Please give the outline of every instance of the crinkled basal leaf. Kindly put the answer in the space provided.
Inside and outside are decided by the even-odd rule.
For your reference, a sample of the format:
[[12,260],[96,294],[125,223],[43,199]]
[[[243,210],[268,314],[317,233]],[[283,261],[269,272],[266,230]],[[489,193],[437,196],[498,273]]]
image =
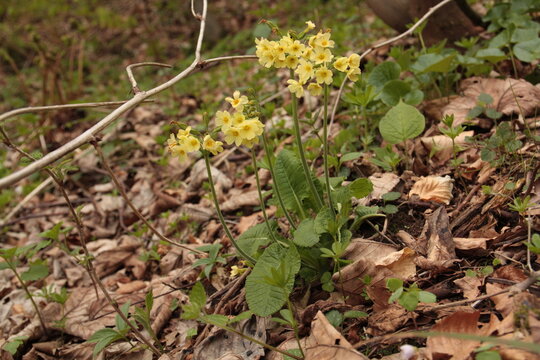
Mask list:
[[397,105],[399,101],[403,99],[411,90],[411,86],[403,80],[396,79],[398,80],[392,80],[386,83],[383,88],[380,97],[381,99],[386,105],[393,106]]
[[299,224],[297,229],[294,233],[293,241],[296,245],[304,247],[309,247],[315,245],[319,240],[319,235],[315,230],[314,223],[314,219],[308,218],[310,219],[305,219]]
[[[255,314],[259,316],[268,316],[280,310],[285,303],[294,285],[295,276],[298,272],[300,268],[300,260],[296,249],[292,247],[287,249],[282,247],[278,244],[271,244],[265,251],[258,260],[250,275],[246,278],[246,299],[250,309]],[[280,268],[284,269],[287,280],[285,287],[283,288],[269,284],[265,279],[272,273],[272,269],[278,269]]]
[[380,121],[379,128],[381,134],[385,140],[392,144],[400,143],[408,139],[411,139],[421,134],[425,127],[425,118],[415,107],[406,104],[400,101],[398,105],[390,109]]
[[383,88],[386,83],[393,80],[398,79],[401,71],[401,67],[396,63],[387,61],[376,66],[369,75],[367,82],[379,90]]
[[[237,239],[239,246],[247,253],[252,256],[257,257],[257,252],[261,246],[265,246],[271,242],[272,238],[270,233],[266,224],[262,223],[263,224],[258,224],[250,228],[240,235]],[[274,232],[274,236],[278,237],[278,234],[274,231],[277,227],[276,221],[272,220],[269,225]]]
[[288,209],[300,214],[303,207],[303,200],[308,197],[308,189],[309,189],[302,167],[301,163],[292,151],[286,150],[282,150],[277,157],[275,165],[275,171],[276,177],[274,180],[276,185],[281,193],[285,207]]

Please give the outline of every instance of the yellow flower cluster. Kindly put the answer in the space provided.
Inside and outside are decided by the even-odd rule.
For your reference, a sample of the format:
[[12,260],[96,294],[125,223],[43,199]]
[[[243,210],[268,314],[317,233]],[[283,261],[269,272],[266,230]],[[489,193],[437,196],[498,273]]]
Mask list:
[[188,153],[200,150],[201,145],[199,141],[196,137],[191,134],[191,128],[189,125],[185,130],[181,129],[178,132],[176,136],[174,134],[170,134],[170,137],[167,141],[168,150],[173,156],[177,156],[181,161],[185,161],[187,159]]
[[[360,58],[359,54],[353,54],[348,57],[339,57],[332,62],[334,57],[330,49],[334,47],[334,41],[330,39],[331,33],[319,31],[316,35],[309,37],[306,44],[294,38],[289,33],[276,42],[264,38],[256,39],[256,54],[259,59],[260,64],[267,68],[288,68],[294,71],[298,78],[288,80],[288,89],[297,97],[301,97],[304,93],[304,87],[307,83],[307,90],[316,97],[322,93],[322,84],[331,84],[333,79],[333,73],[330,67],[331,62],[334,69],[345,73],[349,79],[354,82],[359,79],[360,71]],[[304,33],[311,30],[316,26],[309,20]]]
[[264,126],[257,117],[247,118],[244,112],[244,106],[248,104],[248,99],[245,95],[241,95],[239,91],[235,91],[232,98],[230,97],[226,98],[225,100],[230,103],[234,111],[232,114],[227,111],[217,111],[215,118],[215,125],[220,126],[223,133],[225,142],[229,145],[233,143],[237,146],[243,145],[250,148],[259,141],[259,137],[263,132]]

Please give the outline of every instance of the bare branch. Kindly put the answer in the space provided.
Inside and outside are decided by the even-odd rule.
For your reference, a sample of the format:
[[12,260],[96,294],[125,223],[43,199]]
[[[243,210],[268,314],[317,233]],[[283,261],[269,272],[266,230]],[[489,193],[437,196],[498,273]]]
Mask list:
[[68,109],[85,108],[89,108],[111,106],[121,105],[127,102],[125,101],[112,101],[110,102],[96,102],[84,103],[70,104],[54,105],[42,106],[26,107],[13,110],[7,112],[0,115],[0,124],[6,121],[10,118],[23,114],[41,112],[57,110]]
[[133,92],[137,93],[141,91],[138,87],[138,85],[136,79],[135,79],[133,74],[132,69],[139,67],[148,66],[156,66],[161,67],[172,68],[172,65],[154,62],[143,62],[139,63],[135,63],[127,66],[126,69],[127,74],[132,86]]

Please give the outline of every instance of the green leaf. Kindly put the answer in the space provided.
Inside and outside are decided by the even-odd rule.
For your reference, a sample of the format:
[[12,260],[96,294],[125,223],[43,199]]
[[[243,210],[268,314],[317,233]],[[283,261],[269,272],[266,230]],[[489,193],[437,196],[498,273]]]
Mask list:
[[421,134],[425,127],[425,118],[417,109],[410,105],[400,102],[399,104],[389,110],[380,121],[379,128],[381,134],[385,140],[392,144],[396,144],[415,137]]
[[423,101],[424,97],[424,92],[418,89],[413,89],[403,97],[404,102],[410,105],[415,106],[419,104]]
[[201,311],[201,307],[195,304],[190,303],[182,306],[182,311],[181,318],[187,320],[191,320],[198,319],[200,315]]
[[402,287],[400,287],[395,290],[397,291],[394,291],[388,300],[389,305],[390,304],[394,302],[399,299],[402,295],[404,291],[404,288]]
[[490,351],[483,351],[476,354],[475,359],[476,360],[500,360],[502,359],[500,354],[496,351],[492,350]]
[[385,84],[380,95],[381,99],[386,105],[393,106],[397,105],[411,90],[411,88],[409,84],[402,80],[391,80]]
[[86,341],[91,343],[95,342],[96,344],[93,351],[93,356],[95,357],[106,347],[112,343],[119,340],[124,337],[117,331],[113,329],[108,328],[104,328],[97,331]]
[[28,336],[19,336],[12,338],[10,341],[5,343],[2,347],[2,349],[8,352],[13,356],[17,353],[18,349],[24,342],[24,341],[28,339]]
[[416,292],[406,292],[399,298],[398,302],[399,304],[409,311],[413,311],[417,308],[419,301],[418,293]]
[[315,230],[314,223],[315,223],[314,219],[309,218],[303,220],[298,226],[297,230],[294,232],[294,236],[293,241],[296,245],[304,247],[310,247],[319,242],[319,234]]
[[376,66],[369,75],[367,82],[378,90],[382,89],[386,83],[393,80],[398,79],[401,71],[401,67],[396,63],[387,61]]
[[145,297],[145,309],[148,313],[149,312],[152,310],[154,301],[153,292],[153,291],[151,288]]
[[50,229],[43,232],[39,234],[42,237],[48,238],[54,240],[54,241],[58,241],[59,240],[59,236],[62,225],[62,222],[59,222]]
[[493,97],[490,95],[486,93],[481,93],[478,97],[478,101],[484,104],[485,105],[492,104],[493,102]]
[[38,260],[32,263],[31,263],[28,270],[21,274],[21,279],[25,281],[33,281],[42,279],[49,275],[49,269],[45,261],[41,260]]
[[403,287],[403,280],[396,278],[389,278],[388,280],[387,278],[386,286],[391,292],[395,292],[398,289],[402,287]]
[[206,294],[203,285],[199,282],[197,282],[192,288],[189,295],[190,302],[195,305],[196,305],[201,308],[205,306],[206,302]]
[[335,328],[339,328],[343,322],[344,319],[342,314],[337,310],[332,310],[325,313],[325,315],[331,325],[332,324]]
[[319,212],[316,217],[314,223],[314,229],[317,234],[322,234],[327,232],[333,235],[335,235],[337,231],[335,220],[332,212],[328,206],[324,206]]
[[350,318],[356,319],[357,318],[361,318],[368,317],[368,314],[362,311],[350,310],[343,313],[343,316],[345,319]]
[[[272,240],[271,234],[268,229],[267,225],[265,223],[261,223],[254,226],[250,228],[243,233],[237,238],[237,242],[242,249],[247,253],[252,256],[256,256],[260,247],[268,245]],[[274,219],[269,222],[270,227],[274,233],[277,238],[278,234],[274,231],[277,227],[277,223]]]
[[286,150],[282,150],[277,157],[275,165],[275,171],[276,177],[274,180],[276,185],[281,193],[285,207],[289,210],[291,210],[298,214],[302,213],[301,209],[303,209],[303,200],[308,197],[308,189],[309,189],[300,160],[296,156],[292,151]]
[[[250,309],[255,314],[259,316],[269,316],[283,307],[293,287],[295,276],[298,272],[300,268],[300,261],[299,256],[295,248],[291,247],[286,249],[277,244],[271,244],[265,251],[258,260],[250,275],[246,278],[246,299]],[[284,288],[270,285],[264,280],[270,274],[272,269],[280,268],[283,263],[286,275],[287,282]]]
[[540,58],[540,39],[538,38],[533,40],[525,41],[517,43],[513,48],[514,53],[517,58],[522,61],[527,62],[532,62]]
[[382,195],[382,199],[385,201],[393,201],[398,199],[401,197],[401,193],[399,192],[389,192]]
[[482,59],[489,61],[489,62],[494,64],[507,58],[507,56],[504,52],[497,48],[485,48],[487,49],[483,49],[479,50],[476,54],[476,57]]
[[[121,332],[129,327],[128,325],[122,318],[119,314],[116,314],[115,319],[115,325],[117,329],[117,330]],[[129,313],[130,302],[129,301],[122,305],[120,309],[123,315],[127,318]]]
[[224,315],[214,314],[211,314],[207,315],[201,316],[200,320],[206,323],[214,325],[221,327],[223,327],[227,326],[229,322],[229,318],[228,317]]
[[373,190],[373,185],[369,179],[365,178],[359,178],[355,180],[350,184],[349,183],[349,187],[353,196],[359,199],[368,196]]
[[239,314],[233,318],[229,320],[229,324],[245,320],[249,319],[253,316],[253,312],[248,310],[249,311],[245,311]]
[[449,72],[451,69],[453,61],[457,54],[453,53],[448,55],[434,54],[427,54],[419,56],[417,60],[411,67],[411,69],[418,73],[436,72],[445,73]]
[[398,207],[392,204],[388,204],[384,206],[381,209],[384,213],[389,214],[394,214],[398,212]]
[[425,291],[420,291],[418,294],[418,298],[420,302],[427,303],[434,303],[437,301],[436,296],[435,294]]
[[344,154],[340,159],[340,162],[343,163],[349,161],[351,161],[357,159],[362,156],[363,153],[361,152],[352,152]]

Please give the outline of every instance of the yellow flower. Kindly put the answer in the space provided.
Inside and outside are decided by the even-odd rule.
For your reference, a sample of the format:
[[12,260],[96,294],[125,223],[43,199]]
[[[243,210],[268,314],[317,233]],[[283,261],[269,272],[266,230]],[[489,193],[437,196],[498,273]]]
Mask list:
[[243,139],[241,145],[246,146],[248,148],[252,148],[254,145],[259,143],[259,137],[254,137],[254,138],[249,140],[247,139]]
[[326,63],[331,61],[333,57],[332,53],[329,49],[319,48],[315,48],[314,53],[313,51],[312,59],[315,63],[316,64]]
[[240,146],[242,143],[243,139],[240,134],[240,131],[235,127],[230,127],[224,131],[224,138],[226,143],[230,145],[230,144],[235,143],[236,146]]
[[243,139],[250,140],[257,136],[258,136],[262,134],[262,123],[257,119],[259,118],[252,118],[254,119],[249,119],[245,121],[239,126],[237,127],[240,135]]
[[282,68],[287,67],[287,64],[286,59],[276,59],[274,63],[274,67],[278,68]]
[[320,31],[315,40],[315,46],[317,46],[325,48],[333,48],[335,44],[333,40],[330,40],[330,36],[331,36],[330,32],[322,33]]
[[352,68],[358,68],[360,65],[360,55],[353,53],[348,58],[348,65]]
[[233,93],[233,98],[229,97],[228,96],[225,100],[231,104],[237,111],[241,111],[243,110],[243,106],[248,103],[248,99],[247,96],[243,95],[241,96],[239,91],[238,90]]
[[352,68],[347,72],[347,76],[350,81],[355,82],[359,79],[359,76],[361,73],[360,69],[357,66],[356,68]]
[[291,55],[289,55],[285,60],[286,67],[293,69],[297,67],[299,61],[297,56]]
[[300,82],[304,83],[311,78],[314,74],[314,67],[312,63],[304,59],[300,59],[299,64],[295,71],[295,73],[299,75],[300,81]]
[[211,136],[207,134],[204,138],[203,141],[202,148],[210,152],[214,155],[217,155],[218,153],[223,151],[223,146],[222,148],[223,143],[220,141],[215,141]]
[[315,28],[317,26],[311,21],[307,21],[305,22],[307,26],[306,32],[307,31],[309,31]]
[[190,135],[191,127],[192,126],[187,126],[185,130],[181,129],[178,131],[177,136],[180,141],[182,138]]
[[283,46],[288,52],[289,47],[293,44],[293,39],[288,35],[284,35],[279,41],[279,45]]
[[311,59],[313,55],[313,48],[309,46],[307,48],[306,46],[302,55],[305,59]]
[[288,48],[288,53],[297,57],[297,56],[301,56],[305,49],[305,45],[303,45],[300,41],[296,40],[290,44]]
[[179,161],[182,162],[186,161],[188,158],[188,152],[185,147],[186,146],[181,145],[177,145],[172,147],[171,152],[172,156],[178,157]]
[[346,57],[339,57],[333,64],[334,68],[342,72],[347,72],[348,67],[348,63],[349,59]]
[[192,135],[187,135],[189,136],[182,137],[182,139],[180,139],[180,145],[184,147],[187,152],[191,152],[199,150],[200,146],[200,143],[198,139]]
[[307,88],[307,89],[313,97],[314,96],[318,96],[322,94],[322,92],[323,88],[317,83],[310,83]]
[[233,125],[232,124],[233,119],[231,115],[228,111],[217,111],[216,114],[215,125],[217,126],[221,126],[223,130]]
[[315,73],[317,83],[322,84],[320,83],[331,84],[332,82],[332,75],[333,77],[332,71],[325,67],[320,67]]
[[286,53],[288,49],[288,46],[283,44],[280,42],[274,49],[274,53],[277,59],[281,60],[285,60],[286,56]]
[[259,56],[259,52],[262,53],[270,51],[273,49],[273,46],[272,42],[264,38],[260,38],[262,39],[255,39],[257,56]]
[[235,265],[234,264],[231,268],[230,277],[233,278],[244,273],[249,269],[245,268],[241,268]]
[[295,94],[297,98],[300,98],[302,96],[303,96],[304,91],[303,86],[303,82],[300,82],[292,79],[288,79],[290,80],[287,80],[288,86],[289,91],[294,94]]
[[268,68],[272,67],[277,59],[277,58],[273,51],[268,51],[266,52],[265,52],[259,56],[259,63],[263,66],[267,68]]
[[175,138],[174,134],[170,134],[170,137],[167,141],[167,145],[169,152],[172,152],[172,148],[175,146],[178,146],[178,143],[176,137]]
[[240,112],[235,112],[232,116],[232,126],[238,127],[239,126],[244,122],[245,118],[245,116]]

